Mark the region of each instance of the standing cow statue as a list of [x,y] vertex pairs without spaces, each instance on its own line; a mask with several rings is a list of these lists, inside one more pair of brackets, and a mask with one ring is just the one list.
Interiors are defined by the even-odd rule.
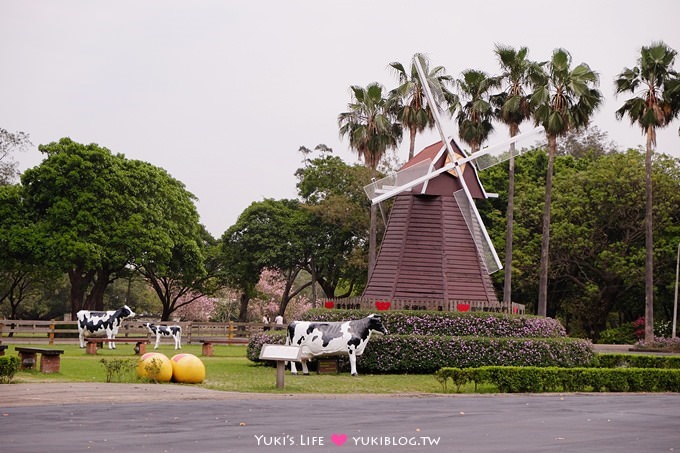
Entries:
[[181,349],[181,340],[182,330],[181,326],[177,325],[173,325],[169,326],[162,325],[158,326],[151,323],[146,323],[145,326],[151,334],[155,336],[156,338],[154,349],[158,349],[161,337],[173,337],[175,345],[175,349]]
[[[373,332],[388,334],[379,315],[372,314],[363,319],[340,322],[320,322],[294,321],[289,324],[286,342],[287,345],[296,345],[301,347],[301,363],[303,374],[308,375],[307,361],[315,356],[348,354],[350,363],[352,376],[357,376],[356,357],[362,354]],[[295,362],[291,362],[291,374],[297,374]]]
[[[109,339],[114,339],[124,318],[134,317],[135,313],[126,305],[114,311],[95,311],[81,310],[76,313],[80,345],[81,349],[85,347],[85,337],[100,337],[105,336]],[[109,349],[115,349],[115,342],[109,342]]]

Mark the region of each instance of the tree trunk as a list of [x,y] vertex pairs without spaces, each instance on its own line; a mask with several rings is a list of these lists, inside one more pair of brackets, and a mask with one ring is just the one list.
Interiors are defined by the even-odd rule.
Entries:
[[654,133],[653,126],[649,126],[647,132],[647,137],[645,163],[645,187],[646,195],[645,218],[645,243],[646,249],[645,272],[645,342],[652,342],[654,339],[654,320],[653,293],[654,289],[653,284],[653,228],[652,183],[652,138]]
[[92,280],[94,273],[93,271],[86,272],[80,268],[70,269],[68,273],[71,286],[70,292],[71,315],[73,320],[77,320],[77,312],[86,307],[84,305],[86,292],[89,285]]
[[247,322],[248,320],[247,318],[248,306],[250,298],[247,294],[246,292],[242,292],[240,299],[240,305],[238,321],[241,322]]
[[410,142],[408,160],[412,159],[414,155],[415,143],[416,135],[417,131],[415,126],[411,126],[409,130],[410,136]]
[[109,283],[110,272],[105,270],[98,270],[96,273],[96,279],[94,279],[92,287],[86,298],[86,306],[87,306],[96,311],[103,311],[104,309],[103,299],[105,291]]
[[511,156],[509,160],[508,181],[508,192],[506,228],[506,238],[504,264],[504,274],[503,304],[508,306],[508,313],[512,313],[511,305],[512,299],[511,293],[512,283],[512,265],[513,243],[514,204],[514,192],[515,188],[514,173],[514,159],[513,154],[515,150],[515,144],[512,143],[510,149]]
[[161,317],[161,321],[165,322],[170,320],[170,316],[173,311],[174,311],[171,306],[172,304],[170,300],[169,301],[170,295],[171,294],[166,294],[165,299],[163,302],[163,307]]
[[550,228],[551,218],[551,208],[552,188],[553,170],[556,151],[556,135],[548,135],[548,163],[546,176],[545,200],[542,225],[542,234],[539,282],[538,306],[537,315],[542,316],[547,316],[547,291],[548,281],[549,259]]

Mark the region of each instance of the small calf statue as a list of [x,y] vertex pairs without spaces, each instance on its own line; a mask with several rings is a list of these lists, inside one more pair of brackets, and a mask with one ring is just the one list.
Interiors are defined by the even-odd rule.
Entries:
[[158,349],[161,337],[173,337],[175,344],[175,349],[181,349],[181,338],[182,330],[181,326],[177,325],[168,326],[160,325],[162,326],[157,326],[151,323],[146,323],[145,326],[151,334],[156,336],[156,340],[155,344],[154,349]]
[[[356,357],[362,354],[373,331],[382,334],[388,334],[379,315],[372,314],[363,319],[341,322],[318,322],[294,321],[289,324],[286,344],[302,346],[302,357],[301,362],[303,374],[309,374],[306,362],[314,356],[348,354],[350,363],[352,376],[357,376]],[[295,362],[291,362],[291,374],[297,374]]]
[[[85,338],[90,337],[105,336],[109,339],[115,339],[123,319],[130,317],[134,317],[135,313],[126,305],[114,311],[97,311],[81,310],[76,313],[78,324],[79,340],[81,349],[85,347]],[[115,349],[115,344],[109,341],[109,349]]]

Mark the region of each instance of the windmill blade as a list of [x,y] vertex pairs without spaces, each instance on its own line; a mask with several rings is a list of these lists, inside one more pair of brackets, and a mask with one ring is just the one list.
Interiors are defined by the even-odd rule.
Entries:
[[536,140],[536,136],[544,132],[544,128],[540,126],[526,133],[516,135],[505,141],[485,148],[471,155],[466,161],[472,161],[480,171],[503,162],[509,159],[523,154],[526,152],[537,148]]
[[464,175],[460,165],[470,158],[457,160],[450,141],[444,132],[438,106],[434,99],[430,86],[429,81],[423,69],[419,58],[415,58],[414,63],[423,87],[428,102],[431,106],[436,107],[431,109],[440,136],[446,147],[452,162],[453,169],[457,173],[462,189],[463,197],[458,190],[454,195],[463,213],[479,254],[487,269],[488,274],[495,272],[503,267],[493,245],[465,181]]
[[503,268],[502,264],[484,225],[474,202],[470,202],[470,199],[465,195],[463,190],[458,190],[454,195],[470,232],[482,262],[484,265],[488,274],[491,274]]
[[427,159],[419,163],[398,172],[393,175],[383,178],[368,185],[364,186],[364,190],[373,204],[377,204],[402,192],[409,191],[414,187],[418,185],[426,182],[442,173],[452,170],[458,166],[459,162],[454,162],[446,165],[436,170],[430,171],[431,159]]
[[414,64],[416,68],[424,93],[431,108],[436,127],[442,141],[446,147],[452,162],[456,162],[455,154],[447,135],[444,131],[442,122],[439,114],[441,110],[433,95],[433,91],[428,78],[422,66],[420,58],[416,56],[414,59]]
[[418,163],[374,182],[365,186],[364,189],[368,197],[372,202],[372,204],[376,204],[404,191],[408,191],[413,187],[423,182],[422,178],[428,176],[428,172],[432,161],[431,159],[426,159]]

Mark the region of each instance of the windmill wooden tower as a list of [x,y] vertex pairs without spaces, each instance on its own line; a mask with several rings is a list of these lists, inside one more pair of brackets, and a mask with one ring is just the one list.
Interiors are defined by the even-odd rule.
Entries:
[[[487,306],[498,304],[489,273],[500,269],[500,263],[490,242],[490,249],[485,252],[485,247],[481,246],[481,255],[476,244],[485,243],[483,225],[470,219],[474,216],[459,177],[453,169],[449,169],[424,182],[399,192],[396,196],[377,261],[364,292],[364,298],[388,300],[428,300],[439,301],[439,306],[446,310],[480,304]],[[398,174],[403,178],[439,170],[451,162],[446,146],[439,142],[424,149],[406,164]],[[466,184],[472,198],[479,199],[488,197],[478,178],[475,168],[471,165],[464,165],[461,169]],[[466,157],[453,140],[450,144],[459,160]]]
[[516,143],[541,132],[540,128],[484,150],[473,155],[463,152],[453,139],[444,134],[436,103],[419,60],[415,58],[415,64],[434,115],[436,125],[442,140],[424,149],[405,164],[399,172],[368,185],[364,189],[374,205],[394,196],[395,198],[381,248],[363,295],[365,299],[388,301],[435,301],[437,309],[466,311],[472,307],[499,307],[489,274],[503,268],[473,200],[489,197],[477,176],[477,168],[487,168],[527,150],[516,151]]

